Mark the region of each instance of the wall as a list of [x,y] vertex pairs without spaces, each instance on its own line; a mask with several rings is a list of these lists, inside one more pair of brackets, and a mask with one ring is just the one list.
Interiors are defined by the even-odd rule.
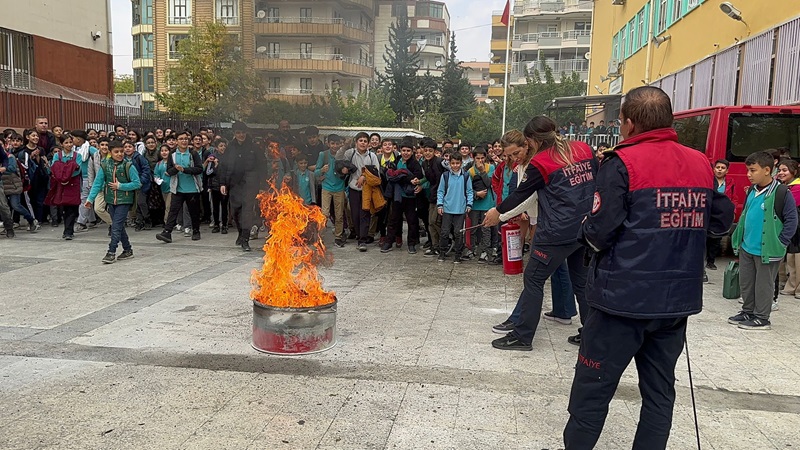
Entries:
[[[111,32],[109,20],[109,0],[23,0],[0,0],[0,11],[5,11],[0,16],[0,26],[9,29],[38,36],[107,54],[111,54]],[[101,31],[101,38],[96,40],[92,39],[89,31]],[[129,10],[125,13],[130,14]]]
[[34,76],[61,86],[102,95],[110,97],[113,91],[113,57],[105,53],[49,39],[39,36],[34,36]]
[[[765,8],[762,2],[751,0],[737,0],[731,1],[741,12],[750,29],[741,22],[733,20],[720,11],[718,1],[707,0],[666,29],[660,36],[670,35],[670,40],[658,46],[650,44],[651,64],[649,72],[645,71],[648,47],[646,46],[624,61],[623,78],[623,92],[642,85],[644,81],[651,82],[701,60],[735,44],[737,39],[742,40],[760,33],[800,15],[800,2],[786,1],[775,1]],[[607,75],[613,37],[647,2],[643,0],[627,0],[625,6],[613,6],[610,1],[599,1],[595,2],[593,23],[605,25],[593,27],[589,86],[599,85],[606,91],[609,81],[602,82],[600,77]],[[651,10],[651,31],[653,16],[652,10],[658,6],[654,1]]]

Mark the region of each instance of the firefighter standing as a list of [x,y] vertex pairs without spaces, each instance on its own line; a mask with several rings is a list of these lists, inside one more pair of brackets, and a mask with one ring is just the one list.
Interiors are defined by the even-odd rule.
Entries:
[[632,359],[636,362],[642,399],[640,418],[632,449],[658,450],[666,447],[672,422],[676,362],[683,348],[688,317],[702,310],[704,252],[707,233],[725,235],[733,221],[733,203],[714,189],[714,177],[705,154],[677,143],[677,133],[672,127],[673,115],[669,97],[657,87],[640,87],[627,93],[620,113],[622,141],[613,151],[607,152],[598,173],[592,211],[581,227],[578,239],[595,252],[591,261],[585,295],[590,309],[585,324],[568,409],[571,416],[564,430],[565,450],[593,449],[600,436],[611,400],[624,371]]

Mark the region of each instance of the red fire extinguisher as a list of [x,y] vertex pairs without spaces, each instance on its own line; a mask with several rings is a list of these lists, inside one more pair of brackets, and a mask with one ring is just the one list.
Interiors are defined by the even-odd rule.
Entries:
[[510,222],[501,226],[501,234],[503,261],[503,270],[506,275],[513,275],[523,273],[523,249],[521,231],[519,226],[515,223]]

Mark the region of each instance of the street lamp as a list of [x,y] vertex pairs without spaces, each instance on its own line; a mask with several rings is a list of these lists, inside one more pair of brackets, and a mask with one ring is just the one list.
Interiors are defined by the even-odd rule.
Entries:
[[425,113],[425,111],[424,109],[420,109],[419,111],[418,122],[418,130],[421,131],[421,124],[422,118]]

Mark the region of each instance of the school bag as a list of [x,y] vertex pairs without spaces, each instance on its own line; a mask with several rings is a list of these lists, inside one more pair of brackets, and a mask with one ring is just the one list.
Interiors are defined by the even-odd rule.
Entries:
[[739,265],[738,261],[730,261],[724,273],[723,284],[723,289],[722,293],[724,298],[729,299],[738,299],[741,295],[740,291],[739,276]]

